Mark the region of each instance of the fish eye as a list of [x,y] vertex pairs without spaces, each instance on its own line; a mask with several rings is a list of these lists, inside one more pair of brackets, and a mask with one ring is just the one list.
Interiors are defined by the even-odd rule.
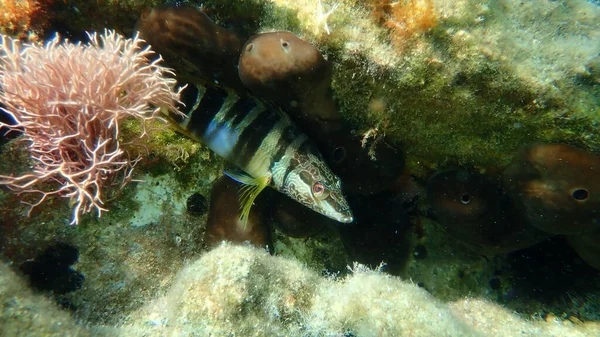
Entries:
[[312,189],[312,193],[314,197],[320,200],[322,200],[326,198],[329,194],[329,193],[323,184],[319,182],[317,182],[313,185]]
[[589,192],[586,189],[580,188],[573,190],[572,195],[573,198],[578,201],[583,201],[587,200],[589,196]]
[[460,198],[460,202],[465,205],[466,205],[470,204],[472,200],[471,196],[467,193],[463,193]]

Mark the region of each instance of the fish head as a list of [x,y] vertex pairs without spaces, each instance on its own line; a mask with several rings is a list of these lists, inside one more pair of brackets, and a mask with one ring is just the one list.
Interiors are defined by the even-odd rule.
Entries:
[[280,189],[283,193],[305,206],[319,213],[339,222],[346,223],[351,223],[354,219],[348,203],[342,191],[342,184],[340,178],[335,175],[328,167],[320,156],[309,153],[303,154],[297,154],[291,162],[290,168],[283,180],[283,183]]

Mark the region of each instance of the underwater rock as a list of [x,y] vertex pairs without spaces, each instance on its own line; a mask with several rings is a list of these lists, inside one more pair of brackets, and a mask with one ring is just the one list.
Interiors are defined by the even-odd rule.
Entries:
[[584,307],[598,307],[597,295],[600,290],[600,272],[582,262],[579,256],[569,247],[569,243],[561,236],[556,236],[537,245],[507,255],[506,264],[503,269],[510,287],[506,288],[506,292],[503,296],[509,303],[516,298],[529,298],[544,303],[544,311],[549,312],[566,309],[564,305],[553,309],[558,301],[581,301],[575,310],[571,309],[566,310],[580,311]]
[[228,241],[238,243],[249,242],[258,247],[273,247],[271,240],[271,230],[267,223],[266,219],[267,191],[263,191],[256,199],[256,203],[251,209],[246,226],[244,227],[240,219],[241,213],[239,199],[239,192],[241,185],[227,176],[223,176],[213,185],[204,241],[207,246],[212,247],[224,241]]
[[71,268],[71,265],[77,262],[79,255],[78,248],[64,243],[58,243],[55,245],[49,246],[38,256],[34,259],[25,262],[19,267],[23,274],[27,275],[32,286],[38,290],[51,291],[57,294],[63,294],[80,289],[85,278],[82,274]]
[[270,219],[273,225],[287,236],[299,238],[312,236],[322,230],[327,226],[340,226],[338,222],[311,210],[292,199],[284,196],[281,196],[272,201],[270,209]]
[[588,61],[585,66],[585,73],[581,76],[586,80],[591,84],[595,85],[600,84],[600,54],[599,54]]
[[352,261],[356,261],[374,268],[385,262],[385,271],[394,274],[400,273],[404,268],[412,252],[410,230],[412,226],[407,213],[403,206],[403,200],[394,193],[384,192],[373,196],[352,196],[348,199],[356,217],[354,223],[344,226],[337,227],[345,247]]
[[334,103],[330,86],[331,82],[331,66],[314,46],[289,32],[280,31],[255,35],[246,42],[239,60],[239,75],[243,83],[255,94],[265,99],[270,100],[286,108],[296,124],[310,136],[327,134],[339,128],[341,117]]
[[354,264],[349,274],[344,277],[319,277],[314,271],[297,261],[269,255],[262,250],[246,247],[223,244],[190,263],[176,276],[168,293],[136,313],[132,314],[123,328],[141,328],[150,336],[174,335],[213,336],[359,336],[363,337],[404,336],[426,337],[433,336],[525,336],[529,337],[558,336],[580,337],[597,335],[600,327],[592,322],[578,325],[524,319],[510,310],[485,300],[470,297],[445,304],[415,284],[359,264]]
[[526,217],[531,224],[549,233],[571,235],[591,231],[600,230],[600,174],[600,156],[568,145],[558,144],[544,144],[529,147],[522,152],[504,172],[504,183],[515,204]]
[[[581,1],[569,2],[568,6],[556,1],[528,1],[505,6],[497,3],[486,4],[476,1],[377,1],[383,5],[399,9],[407,6],[416,9],[406,17],[417,22],[435,18],[435,27],[416,32],[414,39],[401,50],[391,43],[400,32],[385,26],[391,24],[402,30],[414,23],[386,17],[387,24],[373,19],[368,4],[376,1],[304,1],[274,0],[269,2],[279,10],[263,12],[260,18],[261,31],[287,28],[327,52],[328,60],[335,65],[332,82],[337,105],[344,118],[355,126],[365,128],[387,124],[384,129],[387,139],[393,144],[402,144],[405,151],[414,155],[407,157],[407,165],[411,171],[422,178],[443,159],[479,168],[506,166],[519,146],[542,140],[555,142],[574,141],[592,148],[598,148],[598,101],[593,86],[580,86],[573,82],[574,72],[599,53],[600,7]],[[378,96],[387,102],[387,108],[381,112],[369,113],[369,102]],[[328,17],[324,16],[334,7],[333,3],[340,6]],[[420,7],[424,3],[432,3],[433,7]],[[257,0],[250,0],[244,3],[263,3]],[[331,29],[331,34],[326,33],[326,23]]]
[[149,43],[155,51],[163,57],[170,67],[175,68],[179,80],[196,83],[200,80],[212,83],[214,82],[238,90],[245,90],[238,76],[237,65],[243,44],[243,40],[234,33],[217,25],[205,14],[199,8],[188,5],[179,5],[147,9],[141,15],[136,27],[141,37]]
[[437,215],[437,219],[449,235],[465,243],[471,248],[481,253],[490,254],[504,253],[528,247],[545,240],[552,236],[528,224],[526,219],[521,216],[516,212],[508,197],[502,193],[501,189],[481,174],[472,173],[465,170],[451,170],[438,173],[429,180],[427,190],[428,200]]
[[202,194],[198,193],[193,193],[187,200],[186,204],[187,212],[190,214],[198,216],[204,215],[208,209],[208,200]]
[[566,236],[568,243],[579,256],[583,260],[591,266],[596,269],[600,270],[600,232],[596,232],[592,233],[586,233],[582,235],[578,235]]
[[320,148],[332,170],[341,178],[344,185],[344,189],[347,193],[364,195],[375,194],[390,189],[396,180],[400,179],[405,165],[404,155],[382,139],[369,147],[364,146],[360,138],[353,136],[351,130],[342,125],[339,131],[332,132],[322,139]]
[[124,336],[110,327],[105,334],[98,330],[90,333],[91,326],[75,319],[70,312],[58,309],[55,303],[48,296],[32,290],[23,279],[13,271],[5,261],[0,261],[0,306],[0,336],[78,336],[82,337],[91,336]]

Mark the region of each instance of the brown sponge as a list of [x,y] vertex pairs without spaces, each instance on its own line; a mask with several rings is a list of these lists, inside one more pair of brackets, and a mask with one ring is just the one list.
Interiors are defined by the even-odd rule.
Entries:
[[338,128],[341,118],[332,99],[330,87],[331,77],[331,66],[314,46],[291,33],[280,31],[256,35],[248,40],[243,49],[239,62],[239,75],[242,81],[254,94],[276,103],[286,108],[295,122],[307,133],[316,128],[321,132],[326,132],[333,128]]
[[239,79],[236,67],[244,40],[232,32],[215,24],[209,17],[196,7],[181,5],[179,6],[167,6],[149,9],[143,12],[135,28],[142,38],[148,42],[165,60],[169,66],[175,69],[179,80],[197,83],[202,81],[216,83],[237,90],[245,90]]
[[600,156],[572,146],[561,144],[542,144],[529,147],[522,152],[504,172],[504,182],[508,192],[516,201],[515,203],[534,226],[549,233],[570,235],[600,230],[600,179]]
[[239,189],[241,185],[226,176],[222,176],[213,186],[211,197],[210,206],[204,239],[205,243],[208,247],[213,247],[219,244],[223,241],[238,243],[248,242],[257,247],[273,247],[271,239],[271,230],[266,221],[266,216],[267,194],[265,190],[260,194],[250,212],[246,226],[241,223],[240,218]]

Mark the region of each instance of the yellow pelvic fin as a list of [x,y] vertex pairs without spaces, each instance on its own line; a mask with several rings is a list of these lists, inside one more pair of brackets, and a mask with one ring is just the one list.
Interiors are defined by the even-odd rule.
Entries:
[[229,171],[224,174],[243,184],[240,190],[240,194],[239,198],[241,214],[240,217],[244,230],[246,228],[251,208],[256,198],[264,188],[270,184],[271,177],[269,176],[254,178],[244,173],[231,172]]

